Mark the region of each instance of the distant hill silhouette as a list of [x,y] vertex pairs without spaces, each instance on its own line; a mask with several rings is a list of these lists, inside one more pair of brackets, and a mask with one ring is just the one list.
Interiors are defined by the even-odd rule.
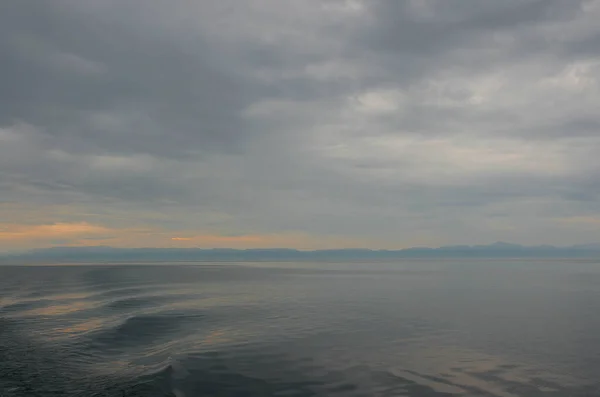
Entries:
[[116,248],[104,246],[86,247],[57,247],[33,250],[25,253],[0,255],[1,262],[115,262],[154,261],[158,262],[169,261],[334,261],[410,258],[467,258],[471,257],[492,258],[517,258],[521,257],[560,258],[579,257],[583,258],[600,257],[600,245],[595,244],[560,247],[547,245],[527,246],[502,242],[487,245],[468,245],[446,246],[437,248],[417,247],[399,250],[339,249],[304,251],[283,248],[269,249],[206,249],[184,248]]

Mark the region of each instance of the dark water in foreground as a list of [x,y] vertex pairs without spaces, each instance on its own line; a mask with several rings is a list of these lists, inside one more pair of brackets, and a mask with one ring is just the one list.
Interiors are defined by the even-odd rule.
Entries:
[[99,265],[16,267],[0,266],[0,396],[345,396],[408,396],[412,397],[473,396],[600,396],[600,263],[581,261],[410,261],[398,263],[297,264]]

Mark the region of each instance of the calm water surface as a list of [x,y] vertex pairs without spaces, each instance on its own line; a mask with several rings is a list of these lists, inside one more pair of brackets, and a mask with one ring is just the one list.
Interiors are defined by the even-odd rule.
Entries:
[[0,397],[23,396],[389,396],[430,397],[455,396],[586,396],[600,396],[600,263],[592,261],[528,260],[472,260],[462,261],[407,261],[395,263],[287,263],[34,266],[0,266]]

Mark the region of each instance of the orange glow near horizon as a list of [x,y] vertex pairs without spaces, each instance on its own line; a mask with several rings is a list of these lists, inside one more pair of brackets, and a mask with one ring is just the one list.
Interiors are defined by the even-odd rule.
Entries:
[[369,240],[339,236],[325,236],[311,235],[299,232],[285,232],[274,234],[251,234],[229,235],[217,233],[192,231],[188,230],[181,231],[173,236],[174,232],[157,228],[112,228],[107,226],[85,222],[57,222],[53,223],[35,225],[10,223],[0,224],[0,251],[9,251],[40,248],[56,246],[110,246],[120,248],[149,247],[166,248],[237,248],[241,249],[264,248],[325,249],[330,248],[356,248],[373,247],[375,243]]
[[246,235],[234,236],[216,235],[206,234],[204,235],[198,235],[190,237],[172,237],[171,240],[176,241],[191,241],[202,242],[225,243],[257,243],[262,242],[265,240],[264,236],[256,235]]
[[99,234],[110,232],[110,229],[98,225],[94,225],[86,222],[67,223],[61,222],[56,223],[37,225],[7,224],[0,224],[0,241],[21,240],[50,239],[71,236]]

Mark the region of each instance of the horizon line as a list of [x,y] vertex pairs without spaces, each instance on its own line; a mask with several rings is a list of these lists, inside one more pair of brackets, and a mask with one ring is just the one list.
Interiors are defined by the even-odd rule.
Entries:
[[586,243],[560,246],[549,244],[525,245],[500,241],[487,244],[459,244],[438,246],[434,247],[428,246],[414,246],[402,248],[369,248],[365,247],[349,248],[335,248],[303,249],[287,247],[266,247],[244,248],[222,247],[151,247],[147,246],[131,247],[119,247],[102,245],[94,246],[79,246],[75,245],[57,246],[46,247],[15,251],[0,251],[0,256],[19,256],[31,254],[40,254],[44,253],[57,252],[61,250],[74,252],[79,250],[83,254],[89,250],[100,249],[110,251],[126,251],[147,250],[158,251],[162,250],[167,251],[232,251],[236,252],[281,251],[285,251],[302,253],[340,251],[388,252],[390,253],[414,250],[429,250],[460,249],[502,249],[506,250],[513,249],[593,249],[600,250],[600,243]]

